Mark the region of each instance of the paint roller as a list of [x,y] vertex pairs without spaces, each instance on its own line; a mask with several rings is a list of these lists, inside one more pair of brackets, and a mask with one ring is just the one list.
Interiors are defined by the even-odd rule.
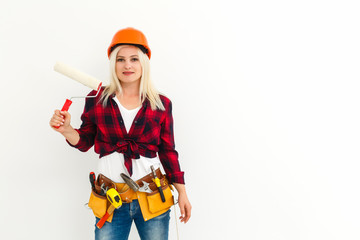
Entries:
[[[102,85],[102,82],[95,78],[82,72],[78,71],[78,70],[67,65],[61,62],[57,62],[54,66],[54,70],[68,77],[81,83],[86,86],[91,88],[97,91],[97,94],[94,96],[89,96],[92,97],[96,97]],[[83,96],[81,97],[71,97],[70,99],[66,99],[66,101],[61,111],[67,111],[72,103],[71,99],[74,98],[90,98],[88,97]]]
[[86,86],[91,88],[97,91],[96,95],[94,96],[89,96],[71,97],[70,99],[66,99],[66,101],[61,110],[62,111],[68,111],[69,108],[72,103],[71,99],[74,98],[93,98],[97,96],[102,85],[102,82],[95,78],[78,70],[67,65],[61,62],[57,62],[54,66],[54,70],[68,77],[81,83]]

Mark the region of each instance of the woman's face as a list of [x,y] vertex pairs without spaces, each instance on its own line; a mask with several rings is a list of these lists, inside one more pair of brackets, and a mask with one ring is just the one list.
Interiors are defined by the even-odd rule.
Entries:
[[124,45],[119,51],[117,54],[116,60],[116,64],[115,68],[116,72],[118,78],[122,84],[129,84],[139,82],[142,74],[142,66],[141,66],[138,54],[138,48],[134,46],[128,45]]

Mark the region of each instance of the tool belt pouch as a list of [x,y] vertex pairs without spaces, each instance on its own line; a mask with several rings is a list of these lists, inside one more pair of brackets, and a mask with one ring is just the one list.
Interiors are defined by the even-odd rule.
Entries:
[[147,195],[147,199],[150,213],[156,213],[162,210],[169,209],[173,204],[174,206],[174,198],[169,185],[165,177],[160,180],[161,185],[165,198],[165,202],[162,202],[161,198],[160,193],[155,184],[156,183],[152,183],[148,186],[154,191],[152,193],[148,193]]
[[108,200],[107,200],[106,196],[102,196],[96,193],[92,190],[88,204],[88,207],[90,207],[96,217],[101,218],[104,216],[107,210],[107,204]]
[[[101,192],[101,186],[104,182],[104,188],[110,188],[114,187],[114,183],[103,175],[99,173],[97,181],[95,181],[95,191],[92,189],[90,197],[88,204],[88,207],[91,208],[95,216],[100,219],[106,214],[107,210],[111,203],[108,200],[106,196],[103,196],[99,194],[97,194]],[[107,220],[107,221],[111,222],[112,220],[113,214],[111,214]]]

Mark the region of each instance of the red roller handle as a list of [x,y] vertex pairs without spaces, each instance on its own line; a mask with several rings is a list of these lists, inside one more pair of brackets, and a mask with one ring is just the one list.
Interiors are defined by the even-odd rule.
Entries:
[[[62,111],[68,111],[69,108],[72,103],[72,101],[68,99],[66,99],[66,101],[61,110]],[[61,126],[55,126],[55,128],[59,128]]]
[[68,99],[66,99],[66,101],[61,110],[62,111],[68,111],[69,108],[72,103],[72,101]]

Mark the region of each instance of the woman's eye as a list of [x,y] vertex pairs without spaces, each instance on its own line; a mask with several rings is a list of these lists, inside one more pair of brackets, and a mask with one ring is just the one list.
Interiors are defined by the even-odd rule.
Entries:
[[137,58],[133,58],[132,61],[138,61],[138,59]]
[[117,59],[118,62],[120,62],[124,60],[125,59]]

